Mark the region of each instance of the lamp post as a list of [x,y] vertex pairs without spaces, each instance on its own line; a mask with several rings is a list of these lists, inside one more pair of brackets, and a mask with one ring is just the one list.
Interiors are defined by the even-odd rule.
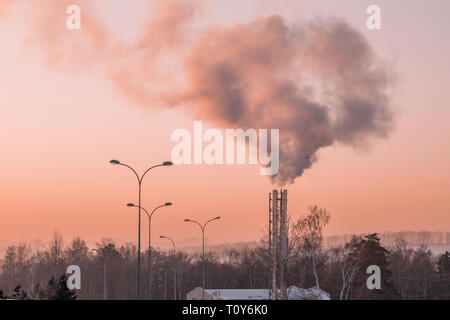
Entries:
[[[148,211],[145,208],[141,207],[139,208],[141,209],[147,214],[149,222],[149,228],[148,235],[149,239],[148,250],[149,251],[148,256],[148,267],[149,273],[148,294],[148,298],[150,301],[151,297],[151,285],[152,281],[151,262],[151,219],[153,215],[156,211],[158,209],[166,206],[170,206],[173,204],[170,202],[166,202],[165,204],[158,206],[155,208],[153,210],[149,215]],[[128,203],[127,206],[130,207],[138,207],[138,206],[132,203]]]
[[133,171],[137,178],[138,182],[138,190],[139,202],[138,209],[139,207],[138,230],[138,241],[137,274],[137,299],[140,300],[140,244],[141,216],[140,212],[141,208],[141,188],[143,179],[148,172],[152,169],[156,167],[165,166],[170,166],[174,164],[170,161],[166,161],[161,164],[156,165],[149,168],[140,176],[138,174],[132,167],[117,160],[110,160],[110,164],[115,165],[120,165],[128,168]]
[[177,300],[177,292],[176,288],[177,280],[177,271],[176,254],[176,249],[175,242],[171,238],[166,236],[160,235],[160,238],[165,239],[167,239],[171,241],[173,246],[174,262],[174,300]]
[[210,222],[212,221],[222,219],[220,218],[222,217],[218,216],[214,218],[207,221],[203,224],[203,226],[198,222],[194,220],[188,219],[184,219],[185,222],[191,222],[196,224],[201,228],[202,234],[202,298],[204,301],[205,297],[205,248],[205,243],[204,238],[206,225]]

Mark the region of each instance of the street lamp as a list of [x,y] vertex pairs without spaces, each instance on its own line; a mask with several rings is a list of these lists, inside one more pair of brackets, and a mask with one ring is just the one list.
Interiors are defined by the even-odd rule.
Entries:
[[[158,206],[155,208],[153,210],[149,215],[148,211],[144,208],[139,206],[140,210],[141,209],[147,214],[149,222],[149,231],[148,233],[149,239],[148,252],[149,250],[148,257],[148,265],[149,275],[148,294],[148,298],[150,301],[151,297],[151,285],[152,281],[151,262],[151,219],[154,213],[157,209],[168,206],[170,206],[173,204],[170,202],[166,202],[165,204]],[[138,206],[132,203],[128,203],[127,206],[130,207],[138,207]]]
[[204,238],[205,232],[205,228],[208,223],[212,221],[222,219],[220,218],[222,217],[218,216],[214,218],[207,221],[203,224],[203,226],[198,222],[194,220],[188,219],[184,219],[185,222],[191,222],[196,224],[201,228],[202,232],[202,298],[204,301],[205,297],[205,291],[204,293],[205,287],[205,243]]
[[161,164],[153,166],[149,168],[140,176],[137,173],[132,167],[126,164],[122,163],[118,160],[110,160],[110,164],[113,165],[121,165],[128,168],[133,171],[133,172],[136,176],[138,181],[139,197],[139,202],[138,209],[139,207],[138,229],[138,248],[137,275],[137,299],[140,300],[140,237],[141,239],[140,234],[141,226],[140,228],[141,220],[141,216],[140,212],[141,206],[141,187],[143,179],[147,173],[147,172],[156,167],[165,166],[170,166],[174,164],[170,161],[166,161]]
[[171,241],[173,246],[174,262],[174,300],[177,300],[177,292],[176,288],[177,278],[177,271],[176,254],[176,249],[175,242],[171,238],[166,236],[160,235],[160,238],[163,239],[167,239]]

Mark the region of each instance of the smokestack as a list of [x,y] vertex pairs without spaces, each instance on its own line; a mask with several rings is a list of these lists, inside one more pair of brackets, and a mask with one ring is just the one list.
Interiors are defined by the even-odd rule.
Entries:
[[271,258],[271,273],[270,271],[271,289],[270,296],[272,300],[281,299],[287,299],[287,286],[286,282],[287,274],[288,233],[287,218],[287,190],[280,189],[280,191],[274,189],[269,196],[269,250]]
[[271,272],[272,276],[272,291],[271,295],[273,300],[277,300],[277,295],[278,297],[277,290],[278,292],[277,285],[277,280],[276,282],[278,251],[278,212],[277,199],[278,197],[277,190],[273,190],[272,201],[272,242],[271,240],[272,246],[272,268]]
[[280,258],[280,293],[282,301],[287,299],[287,286],[286,282],[287,278],[287,264],[288,244],[287,207],[287,190],[281,189],[280,210],[280,253],[281,251]]

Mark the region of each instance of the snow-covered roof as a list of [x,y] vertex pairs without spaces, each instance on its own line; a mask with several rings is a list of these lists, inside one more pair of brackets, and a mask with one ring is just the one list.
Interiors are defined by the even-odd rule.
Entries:
[[330,294],[319,288],[315,287],[313,287],[308,289],[304,289],[294,286],[290,286],[287,291],[289,301],[290,300],[330,300]]
[[[205,294],[210,296],[210,299],[217,300],[266,300],[270,299],[270,289],[205,289]],[[287,289],[288,300],[330,300],[330,295],[326,292],[319,288],[313,287],[308,289],[304,289],[294,286],[292,286]],[[197,288],[191,291],[192,292],[196,291],[199,295],[201,291],[201,288]]]
[[269,289],[205,289],[205,292],[212,296],[213,300],[269,300]]

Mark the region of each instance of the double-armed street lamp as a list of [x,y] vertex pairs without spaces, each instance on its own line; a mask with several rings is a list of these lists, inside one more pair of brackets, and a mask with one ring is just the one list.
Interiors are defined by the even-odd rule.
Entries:
[[[172,202],[166,202],[165,204],[155,207],[149,215],[149,212],[143,207],[139,207],[147,214],[149,223],[148,226],[149,226],[148,235],[149,238],[148,243],[148,276],[149,280],[148,287],[148,298],[150,301],[151,297],[151,290],[152,278],[152,274],[151,263],[152,265],[151,256],[151,220],[154,213],[160,208],[168,206],[172,206]],[[128,203],[127,206],[130,207],[138,207],[138,206],[132,203]]]
[[207,224],[212,221],[222,219],[220,218],[222,217],[218,216],[214,218],[207,221],[202,225],[198,222],[194,220],[188,219],[184,219],[185,222],[191,222],[196,224],[201,228],[202,234],[202,298],[204,301],[205,297],[205,236],[205,229]]
[[171,238],[166,236],[160,235],[160,238],[163,239],[167,239],[171,241],[173,246],[174,264],[174,300],[177,300],[177,292],[176,288],[177,278],[177,271],[176,254],[176,249],[175,242]]
[[138,209],[139,213],[138,224],[138,241],[137,274],[137,299],[140,300],[140,247],[141,247],[140,243],[141,217],[141,192],[142,182],[146,174],[152,169],[157,167],[166,166],[170,166],[174,164],[170,161],[166,161],[161,164],[155,165],[147,169],[141,176],[130,166],[126,164],[122,163],[118,160],[111,160],[109,164],[116,165],[120,165],[129,168],[136,175],[138,182]]

